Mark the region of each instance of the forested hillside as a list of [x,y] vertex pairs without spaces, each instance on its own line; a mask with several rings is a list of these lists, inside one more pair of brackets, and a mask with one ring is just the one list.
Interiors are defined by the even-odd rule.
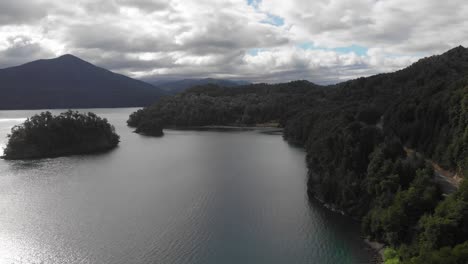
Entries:
[[148,82],[172,95],[182,92],[192,87],[197,86],[204,85],[213,84],[225,87],[233,87],[245,85],[250,84],[246,81],[238,81],[234,80],[222,79],[205,78],[203,79],[187,79],[168,81],[163,81],[153,80],[149,79],[144,81]]
[[[327,87],[321,87],[305,81],[299,81],[275,85],[259,84],[246,86],[241,89],[217,87],[213,85],[196,87],[174,97],[170,97],[131,115],[128,124],[138,129],[150,123],[154,127],[180,127],[210,125],[249,125],[258,123],[277,122],[284,130],[284,139],[306,147],[309,172],[308,190],[311,195],[337,207],[362,220],[363,230],[367,235],[396,249],[394,255],[396,263],[468,263],[468,184],[464,180],[458,191],[447,196],[443,194],[434,180],[432,167],[424,161],[428,157],[446,169],[462,175],[468,175],[468,50],[460,46],[441,55],[423,59],[409,67],[394,73],[383,74],[354,80]],[[406,153],[402,147],[412,148],[425,156]]]

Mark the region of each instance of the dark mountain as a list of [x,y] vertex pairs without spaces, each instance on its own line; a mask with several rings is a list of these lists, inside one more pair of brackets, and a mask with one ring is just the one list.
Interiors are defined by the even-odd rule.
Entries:
[[216,79],[211,78],[206,78],[202,79],[188,79],[169,81],[155,81],[149,82],[159,87],[163,90],[171,94],[176,94],[186,90],[192,87],[197,86],[211,84],[215,84],[219,86],[226,87],[232,87],[246,85],[250,84],[249,82],[241,80]]
[[0,109],[40,109],[63,108],[130,107],[147,106],[165,93],[150,84],[121,75],[96,66],[71,55],[65,55],[54,59],[42,60],[35,61],[18,66],[0,70]]

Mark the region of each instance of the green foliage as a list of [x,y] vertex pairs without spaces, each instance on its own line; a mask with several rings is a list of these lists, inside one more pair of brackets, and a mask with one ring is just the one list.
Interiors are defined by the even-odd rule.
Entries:
[[108,123],[106,119],[101,118],[93,113],[83,114],[69,110],[56,116],[47,111],[33,116],[29,118],[22,124],[12,128],[7,146],[4,151],[4,158],[9,159],[25,159],[34,158],[51,157],[74,154],[89,153],[108,150],[117,146],[119,142],[119,137],[115,132],[114,127]]
[[[422,215],[433,210],[440,198],[440,194],[435,184],[432,179],[433,172],[430,166],[422,169],[417,169],[415,177],[408,189],[402,190],[403,186],[398,185],[398,175],[390,176],[393,180],[390,186],[390,190],[384,188],[376,192],[376,197],[373,208],[369,212],[363,221],[363,229],[374,239],[385,242],[390,245],[396,246],[403,242],[408,241],[415,235],[413,227],[417,224]],[[378,185],[388,186],[386,180],[379,182],[374,182]],[[396,187],[398,187],[396,192],[390,200],[388,196],[392,196]]]
[[154,120],[145,120],[139,123],[135,131],[137,133],[153,136],[162,136],[163,134],[163,128],[161,123],[162,122],[156,119],[152,119]]
[[401,263],[400,260],[398,253],[395,249],[391,248],[386,248],[384,251],[384,263],[387,264],[399,264]]
[[[305,148],[315,151],[308,151],[307,161],[310,169],[318,175],[313,181],[309,181],[309,188],[314,189],[314,193],[326,202],[334,204],[344,209],[348,212],[360,216],[367,210],[368,198],[362,196],[363,192],[362,179],[365,178],[370,155],[378,144],[382,141],[382,135],[380,130],[373,126],[369,126],[353,121],[348,121],[344,116],[341,120],[331,119],[329,122],[340,122],[344,127],[337,127],[332,130],[327,131],[327,134],[322,135],[323,132],[309,133]],[[328,122],[320,120],[320,122]]]
[[361,110],[357,115],[356,119],[369,125],[375,125],[380,119],[382,114],[381,112],[374,108],[368,108]]
[[402,262],[402,264],[464,264],[468,263],[468,242],[464,242],[466,243],[459,244],[452,247],[444,247],[437,250],[423,252],[420,254]]
[[468,237],[468,182],[464,181],[461,185],[458,191],[452,194],[439,204],[436,209],[434,214],[423,217],[419,224],[421,231],[420,242],[422,250],[429,250],[436,249],[447,246],[451,246],[466,241]]
[[453,136],[449,142],[448,146],[444,152],[442,148],[438,150],[444,154],[439,154],[444,164],[448,167],[456,167],[459,173],[464,175],[468,175],[468,84],[464,88],[458,91],[452,96],[450,104],[452,105],[450,112],[451,117],[449,119],[450,125],[454,127],[454,131]]
[[435,160],[447,169],[451,169],[465,175],[468,173],[468,79],[461,80],[447,85],[445,89],[440,89],[433,94],[422,93],[421,95],[407,98],[397,103],[388,110],[390,114],[386,115],[384,123],[387,129],[397,134],[405,144],[421,152]]

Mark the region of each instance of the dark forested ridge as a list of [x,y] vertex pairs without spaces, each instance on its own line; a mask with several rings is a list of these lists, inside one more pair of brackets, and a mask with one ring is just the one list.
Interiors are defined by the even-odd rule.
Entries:
[[45,112],[35,115],[28,119],[22,124],[13,127],[10,135],[8,135],[8,143],[4,151],[4,159],[28,159],[92,153],[105,151],[116,147],[119,142],[119,137],[115,132],[114,127],[108,123],[106,119],[101,118],[93,113],[82,114],[70,110],[54,117],[50,112]]
[[213,84],[225,87],[233,87],[245,85],[249,84],[247,81],[237,80],[219,79],[207,78],[202,79],[187,79],[168,81],[148,80],[144,80],[160,88],[170,94],[176,94],[184,91],[192,87],[197,86],[204,85]]
[[[286,115],[291,105],[300,105],[306,102],[302,97],[306,92],[311,92],[317,86],[311,83],[299,81],[293,83],[273,85],[263,84],[252,85],[239,88],[220,87],[216,85],[197,86],[177,96],[162,98],[161,102],[139,111],[131,115],[128,124],[137,128],[150,121],[159,121],[163,127],[189,127],[211,125],[251,125],[259,123],[272,122],[279,122],[286,119]],[[317,88],[317,94],[321,93]]]
[[[464,180],[457,192],[445,196],[435,182],[433,168],[424,161],[428,157],[459,176],[468,175],[468,49],[457,47],[441,55],[425,58],[407,68],[396,72],[358,79],[323,88],[306,81],[298,81],[276,85],[261,84],[249,85],[240,89],[220,87],[213,85],[196,87],[176,96],[167,98],[131,115],[128,124],[138,129],[151,122],[156,128],[213,125],[248,125],[260,123],[277,123],[284,128],[284,139],[305,146],[309,171],[308,189],[310,194],[362,220],[363,230],[367,235],[396,249],[388,255],[397,263],[468,263],[468,183]],[[413,148],[424,155],[405,153],[404,147]]]
[[147,83],[114,73],[98,67],[71,55],[65,55],[54,59],[34,61],[23,65],[4,69],[0,69],[0,109],[27,109],[84,108],[123,107],[136,107],[149,105],[165,93],[161,90]]

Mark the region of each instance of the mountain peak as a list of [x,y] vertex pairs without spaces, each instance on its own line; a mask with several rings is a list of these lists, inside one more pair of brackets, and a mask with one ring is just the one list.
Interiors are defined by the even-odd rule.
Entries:
[[79,58],[71,54],[66,54],[62,55],[56,58],[59,59],[79,59]]
[[453,50],[465,50],[466,48],[461,45],[458,46],[452,49]]
[[151,85],[108,70],[94,65],[70,54],[66,54],[55,58],[39,60],[21,65],[0,70],[0,94],[0,109],[38,109],[61,108],[83,108],[106,107],[127,107],[146,106],[152,103],[164,93],[160,90]]
[[87,63],[86,61],[78,57],[71,54],[65,54],[63,55],[62,55],[51,60],[59,61],[70,62],[78,62]]
[[462,54],[468,52],[468,49],[460,45],[460,46],[454,48],[447,51],[445,54],[452,55],[457,55]]

